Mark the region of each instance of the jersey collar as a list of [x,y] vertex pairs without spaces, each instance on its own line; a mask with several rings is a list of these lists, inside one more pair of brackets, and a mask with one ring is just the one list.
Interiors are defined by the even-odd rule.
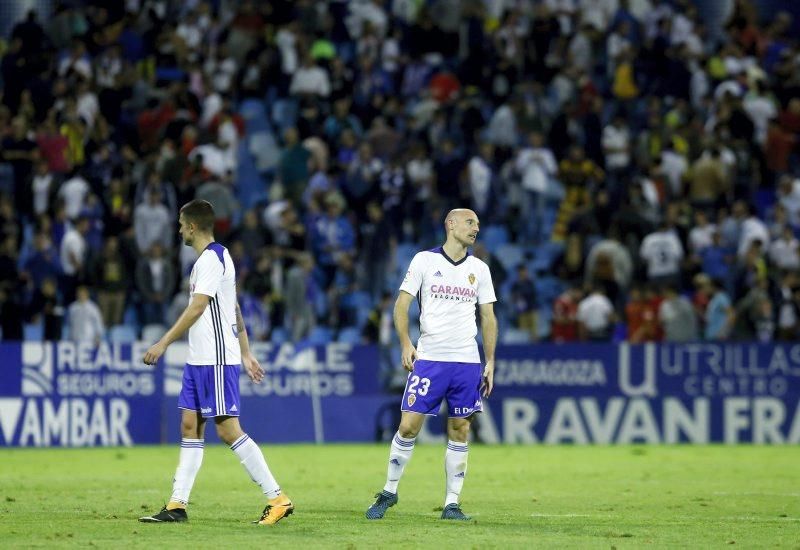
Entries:
[[464,257],[458,261],[455,261],[447,255],[442,246],[430,250],[430,252],[439,253],[449,262],[453,265],[457,266],[463,263],[470,255],[469,249]]

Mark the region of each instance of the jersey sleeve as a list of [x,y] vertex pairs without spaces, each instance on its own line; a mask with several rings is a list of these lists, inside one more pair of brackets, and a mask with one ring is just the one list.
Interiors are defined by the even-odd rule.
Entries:
[[479,283],[478,288],[478,305],[496,302],[497,301],[489,267],[485,264],[483,264],[483,270],[484,274]]
[[198,259],[196,263],[196,280],[194,292],[213,297],[217,294],[224,272],[224,267],[214,253],[203,253]]
[[420,289],[422,284],[424,267],[420,252],[413,257],[399,290],[406,292],[414,296],[416,296]]

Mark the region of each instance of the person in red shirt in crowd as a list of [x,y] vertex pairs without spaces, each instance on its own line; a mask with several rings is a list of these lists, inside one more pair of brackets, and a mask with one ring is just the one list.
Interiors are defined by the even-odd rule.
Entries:
[[642,342],[645,331],[645,313],[646,309],[641,285],[634,285],[629,292],[629,300],[625,307],[625,318],[627,329],[628,340],[632,343]]
[[583,297],[583,290],[578,286],[573,286],[562,293],[555,301],[553,305],[553,316],[551,330],[552,338],[553,342],[558,343],[574,342],[578,341],[578,324],[577,317],[578,305]]
[[774,177],[789,171],[789,158],[796,144],[797,140],[796,136],[786,130],[774,119],[769,122],[764,149],[767,167]]
[[66,174],[71,168],[68,158],[67,153],[69,142],[68,138],[59,132],[55,119],[55,111],[50,111],[46,119],[39,127],[36,136],[36,142],[42,157],[46,160],[48,167],[48,171],[60,174]]
[[658,308],[662,299],[650,288],[637,285],[630,290],[628,303],[625,308],[628,339],[631,343],[640,343],[660,340],[660,330],[657,320]]

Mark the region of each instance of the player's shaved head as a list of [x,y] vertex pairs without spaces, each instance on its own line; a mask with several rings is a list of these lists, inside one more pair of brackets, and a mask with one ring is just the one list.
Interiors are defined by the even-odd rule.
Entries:
[[[446,231],[450,231],[452,229],[452,225],[469,217],[473,217],[477,218],[475,212],[470,209],[462,208],[456,208],[449,211],[445,219],[445,225]],[[450,223],[452,220],[453,224]]]

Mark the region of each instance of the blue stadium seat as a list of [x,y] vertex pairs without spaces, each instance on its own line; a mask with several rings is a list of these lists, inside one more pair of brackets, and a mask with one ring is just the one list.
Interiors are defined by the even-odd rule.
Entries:
[[243,141],[239,146],[237,153],[238,165],[235,186],[238,199],[244,210],[251,208],[256,202],[256,198],[262,191],[264,187],[264,183],[259,173],[255,160],[248,149],[246,144]]
[[176,67],[157,67],[155,72],[156,80],[159,81],[170,81],[174,82],[181,81],[185,79],[186,73],[182,70]]
[[240,105],[238,111],[241,116],[245,119],[246,123],[254,119],[262,118],[266,119],[267,115],[265,104],[262,100],[251,98],[243,100]]
[[136,309],[133,305],[129,305],[125,310],[123,317],[122,324],[135,326],[138,325],[138,315]]
[[142,341],[149,343],[155,343],[163,336],[167,329],[167,327],[163,325],[159,324],[147,324],[142,329],[141,337]]
[[25,323],[23,326],[23,340],[28,341],[43,341],[43,325],[40,321],[39,323]]
[[341,343],[356,344],[361,343],[361,330],[357,327],[345,327],[339,331],[337,341]]
[[557,298],[564,290],[564,285],[560,280],[555,277],[550,276],[534,278],[534,283],[536,290],[538,300],[540,304],[548,304]]
[[137,339],[136,329],[129,325],[115,325],[110,328],[108,332],[108,340],[113,343],[128,343],[135,342]]
[[396,248],[396,259],[399,271],[400,269],[404,275],[411,261],[417,252],[419,252],[419,248],[414,244],[404,243],[399,243]]
[[286,129],[296,125],[298,110],[297,102],[293,99],[289,98],[279,99],[273,103],[271,115],[272,119],[278,127],[281,134]]
[[492,225],[486,227],[481,230],[479,238],[482,243],[490,250],[495,250],[501,246],[508,243],[510,239],[508,229],[504,226]]
[[537,313],[537,336],[539,340],[544,340],[550,337],[553,313],[550,301],[538,308]]
[[514,270],[518,265],[524,261],[524,252],[521,246],[512,243],[508,243],[499,247],[494,253],[498,260],[506,271]]
[[550,272],[556,260],[563,252],[564,247],[561,243],[551,242],[543,242],[535,248],[534,259],[529,263],[529,268],[532,272],[545,273]]
[[549,178],[548,181],[546,191],[545,191],[547,200],[551,202],[559,203],[563,200],[566,195],[565,187],[563,185],[560,181],[554,178]]
[[248,151],[255,168],[260,174],[268,172],[275,169],[280,159],[281,150],[273,134],[268,131],[259,131],[250,135],[248,142]]
[[333,330],[327,327],[318,326],[313,328],[309,334],[308,339],[309,343],[316,345],[324,345],[329,343],[333,341]]
[[288,342],[290,339],[290,334],[285,328],[281,327],[275,327],[272,331],[270,340],[272,344],[279,345]]
[[373,307],[372,300],[368,292],[363,291],[356,291],[345,294],[341,298],[340,303],[340,307],[346,315],[348,320],[353,321],[357,327],[363,327],[366,322]]
[[523,330],[516,328],[509,328],[505,330],[501,336],[501,339],[504,344],[526,344],[531,341],[530,334],[528,331]]

